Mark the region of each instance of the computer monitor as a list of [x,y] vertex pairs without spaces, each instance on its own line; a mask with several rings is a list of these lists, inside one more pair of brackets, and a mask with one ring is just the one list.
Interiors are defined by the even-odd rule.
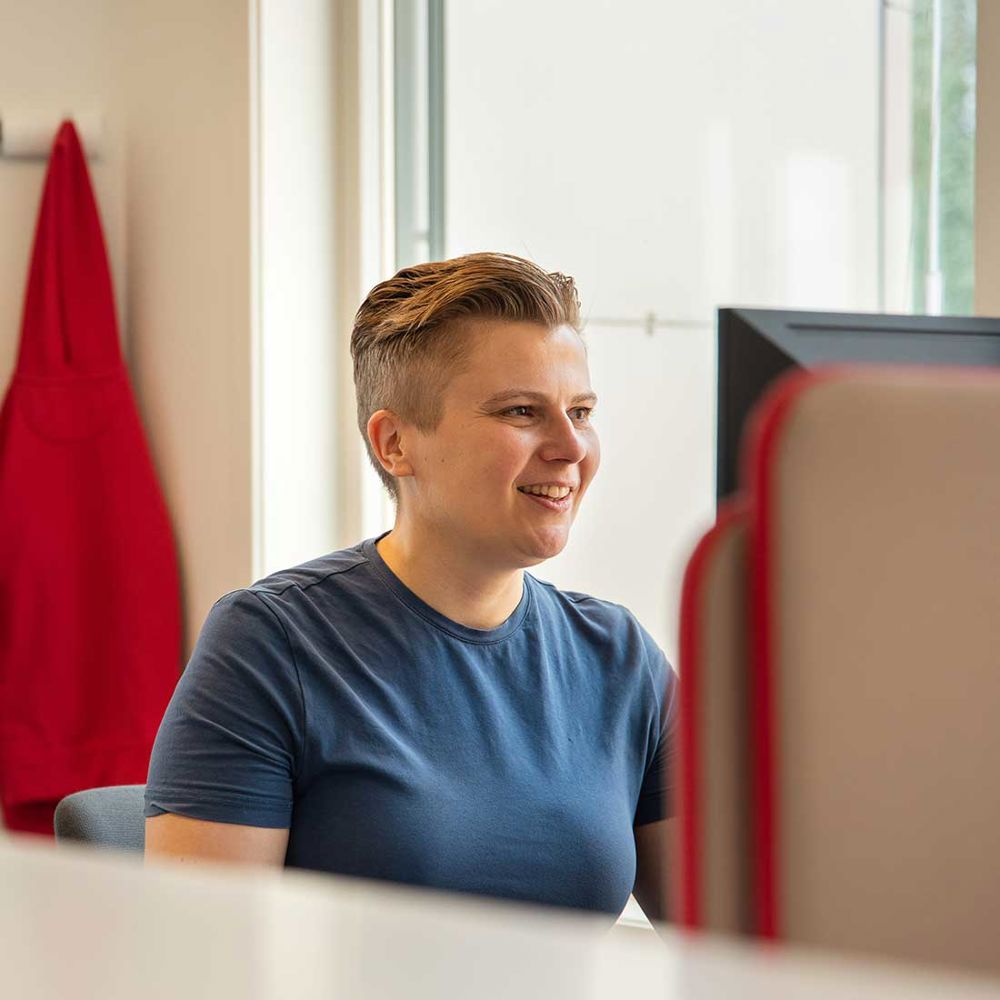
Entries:
[[718,356],[717,499],[724,499],[737,489],[740,443],[748,415],[771,382],[786,370],[830,363],[867,363],[1000,366],[1000,318],[943,317],[812,312],[758,309],[722,308],[718,310]]

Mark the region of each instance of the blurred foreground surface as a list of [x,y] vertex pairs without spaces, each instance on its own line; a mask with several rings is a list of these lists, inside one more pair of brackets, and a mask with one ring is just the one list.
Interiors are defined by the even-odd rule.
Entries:
[[1000,982],[941,971],[843,959],[795,950],[754,948],[719,940],[608,929],[604,919],[307,874],[161,865],[145,867],[139,859],[12,837],[0,840],[0,973],[4,995],[29,1000],[67,996],[109,999],[123,997],[302,998],[344,996],[359,1000],[456,997],[582,1000],[601,997],[727,998],[862,1000],[1000,997]]

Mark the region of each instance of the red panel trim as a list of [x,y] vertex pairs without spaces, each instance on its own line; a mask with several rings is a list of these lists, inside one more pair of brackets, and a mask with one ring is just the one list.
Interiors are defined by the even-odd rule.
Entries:
[[701,709],[700,679],[703,671],[703,655],[702,630],[704,586],[707,567],[720,539],[736,521],[745,516],[745,504],[740,497],[720,503],[716,523],[699,541],[688,562],[683,579],[680,607],[679,652],[680,669],[679,708],[678,788],[681,800],[680,817],[680,873],[674,884],[678,886],[679,904],[675,909],[681,925],[687,928],[703,927],[702,897],[703,883],[701,843],[703,838],[702,765],[698,719]]
[[782,378],[758,405],[749,425],[742,458],[744,476],[750,499],[749,535],[750,699],[752,830],[752,917],[756,933],[766,938],[781,937],[779,867],[780,833],[777,822],[777,768],[780,762],[774,723],[774,676],[779,668],[775,660],[773,578],[777,557],[775,550],[776,492],[774,483],[779,436],[796,401],[817,379],[817,371],[796,371]]

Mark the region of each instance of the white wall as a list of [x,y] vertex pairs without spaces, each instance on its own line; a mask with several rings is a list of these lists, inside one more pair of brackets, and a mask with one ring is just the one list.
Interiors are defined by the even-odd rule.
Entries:
[[465,0],[447,5],[447,248],[449,255],[481,249],[510,250],[576,276],[589,317],[637,319],[647,312],[692,323],[647,336],[640,329],[590,322],[587,335],[605,459],[565,553],[535,571],[560,585],[622,602],[634,610],[672,657],[676,657],[676,618],[682,569],[697,535],[714,516],[714,307],[729,304],[868,310],[876,308],[877,104],[877,8],[873,0],[719,1],[709,4],[643,0]]

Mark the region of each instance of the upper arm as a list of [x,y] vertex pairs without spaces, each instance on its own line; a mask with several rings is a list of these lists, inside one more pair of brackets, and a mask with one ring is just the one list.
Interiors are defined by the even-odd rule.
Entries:
[[667,921],[670,917],[669,901],[670,897],[669,877],[677,821],[673,819],[665,819],[633,827],[636,852],[636,875],[633,895],[649,921]]
[[272,866],[283,866],[289,835],[288,828],[271,828],[207,821],[170,813],[147,818],[145,825],[145,856],[171,858],[180,862],[223,861]]
[[649,921],[667,921],[670,916],[670,900],[669,881],[674,839],[677,835],[678,820],[671,818],[673,807],[673,758],[675,749],[678,700],[678,678],[662,654],[653,644],[652,662],[658,667],[654,672],[654,694],[659,700],[657,726],[650,733],[650,754],[638,800],[633,828],[636,856],[636,876],[633,894]]
[[[154,841],[159,843],[160,829],[169,829],[172,844],[187,821],[232,828],[285,829],[290,825],[295,782],[303,762],[304,702],[294,658],[284,628],[260,597],[246,591],[229,594],[214,606],[202,630],[188,666],[180,678],[164,716],[151,753],[145,792],[145,812]],[[228,840],[235,835],[218,832],[209,841]]]

